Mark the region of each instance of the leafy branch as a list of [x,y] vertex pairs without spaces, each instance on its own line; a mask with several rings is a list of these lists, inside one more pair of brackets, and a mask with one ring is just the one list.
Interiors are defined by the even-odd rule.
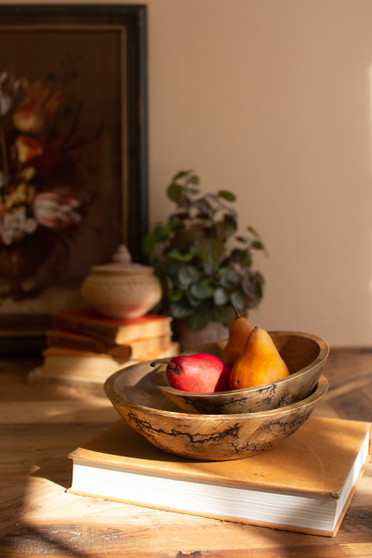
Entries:
[[143,242],[143,249],[149,257],[162,284],[163,290],[162,311],[178,319],[187,318],[190,329],[199,330],[212,320],[227,324],[232,318],[234,305],[241,313],[258,306],[263,296],[264,278],[259,272],[252,269],[254,251],[265,251],[265,247],[257,231],[249,225],[244,235],[237,235],[238,227],[238,215],[232,204],[236,201],[236,196],[228,190],[220,190],[215,194],[200,194],[199,177],[191,171],[179,171],[172,179],[166,191],[169,199],[176,205],[176,209],[169,217],[167,223],[156,223]]

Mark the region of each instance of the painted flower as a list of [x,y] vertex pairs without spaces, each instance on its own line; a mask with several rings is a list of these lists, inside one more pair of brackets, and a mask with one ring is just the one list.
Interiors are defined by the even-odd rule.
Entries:
[[24,168],[19,172],[19,179],[23,181],[28,182],[35,176],[35,168],[32,166],[28,166]]
[[23,82],[24,97],[17,106],[13,114],[13,123],[18,130],[25,134],[39,134],[45,127],[47,122],[54,113],[60,104],[62,97],[61,90],[53,91],[45,84],[39,80],[30,84],[26,79]]
[[5,69],[0,70],[0,115],[3,116],[9,112],[13,105],[17,97],[20,85],[20,81],[11,73]]
[[[95,141],[101,134],[103,127],[101,123],[95,131],[87,125],[85,100],[80,89],[73,90],[72,83],[79,75],[77,64],[80,56],[64,55],[57,70],[51,70],[43,77],[30,77],[25,72],[20,79],[8,67],[0,66],[0,266],[2,280],[8,281],[9,293],[13,298],[33,293],[24,282],[24,278],[34,276],[37,287],[44,287],[36,274],[42,264],[47,262],[56,246],[66,246],[72,239],[85,215],[85,209],[92,202],[88,180],[94,163],[89,156],[81,158],[75,152]],[[22,68],[27,68],[27,62],[22,60]],[[80,194],[74,193],[75,188]]]
[[9,245],[23,238],[27,234],[32,234],[37,229],[37,223],[35,219],[26,215],[25,207],[18,207],[13,210],[6,213],[0,218],[0,237],[4,245]]
[[79,202],[71,196],[55,192],[45,192],[36,195],[33,205],[34,216],[39,224],[51,229],[59,229],[66,228],[79,223],[83,217],[75,210],[79,207]]
[[10,209],[15,206],[23,204],[24,205],[30,206],[34,200],[35,194],[35,190],[34,186],[30,185],[25,182],[23,182],[14,187],[7,196],[3,204],[6,209]]
[[39,141],[34,138],[26,136],[21,135],[17,137],[15,144],[17,152],[18,161],[23,164],[27,164],[35,158],[41,156],[43,153],[43,148]]

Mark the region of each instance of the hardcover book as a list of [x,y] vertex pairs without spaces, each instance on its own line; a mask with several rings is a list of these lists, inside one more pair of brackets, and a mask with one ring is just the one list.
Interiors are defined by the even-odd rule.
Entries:
[[110,341],[119,344],[126,344],[138,339],[150,338],[165,335],[171,333],[171,317],[161,315],[147,314],[141,317],[135,318],[119,319],[107,318],[100,316],[91,309],[86,308],[81,309],[56,312],[53,316],[53,329],[64,329],[85,335],[89,335]]
[[[95,353],[87,351],[82,351],[57,347],[49,347],[43,352],[44,360],[43,364],[40,370],[40,375],[53,377],[57,376],[66,377],[84,378],[95,380],[105,381],[107,377],[122,368],[130,366],[139,362],[139,359],[123,359],[114,355],[103,353]],[[171,342],[167,348],[148,354],[149,360],[160,358],[165,358],[175,356],[179,353],[179,344],[176,342]]]
[[96,353],[106,353],[119,360],[125,361],[130,359],[145,360],[150,360],[161,351],[167,349],[172,343],[171,332],[158,336],[134,340],[125,344],[119,344],[100,338],[60,329],[47,330],[47,343],[50,348],[60,348],[84,351]]
[[72,452],[69,456],[73,461],[73,478],[69,492],[128,503],[227,520],[327,536],[335,536],[352,497],[358,481],[367,463],[370,450],[370,423],[347,420],[311,417],[296,433],[271,449],[253,457],[229,461],[206,462],[189,460],[168,454],[153,446],[121,420],[96,437]]

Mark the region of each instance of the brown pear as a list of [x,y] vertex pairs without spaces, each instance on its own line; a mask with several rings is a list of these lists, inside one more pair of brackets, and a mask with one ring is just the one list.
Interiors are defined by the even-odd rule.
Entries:
[[231,368],[242,353],[247,340],[254,327],[245,317],[238,317],[229,325],[228,341],[221,354],[221,360]]
[[248,388],[276,381],[289,376],[289,371],[286,364],[280,355],[272,339],[267,331],[263,329],[255,327],[250,334],[240,356],[235,363],[231,371],[229,381],[229,387],[231,390]]

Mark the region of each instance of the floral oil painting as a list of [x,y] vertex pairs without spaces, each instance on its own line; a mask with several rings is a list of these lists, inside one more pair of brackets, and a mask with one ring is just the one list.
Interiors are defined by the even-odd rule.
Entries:
[[0,34],[0,328],[12,317],[27,319],[36,314],[42,316],[63,308],[79,305],[79,285],[92,265],[109,261],[119,244],[125,240],[125,214],[127,199],[125,179],[127,173],[125,151],[126,138],[125,83],[123,79],[125,52],[122,31],[113,32],[108,29],[52,29],[40,27],[36,29],[1,29]]

